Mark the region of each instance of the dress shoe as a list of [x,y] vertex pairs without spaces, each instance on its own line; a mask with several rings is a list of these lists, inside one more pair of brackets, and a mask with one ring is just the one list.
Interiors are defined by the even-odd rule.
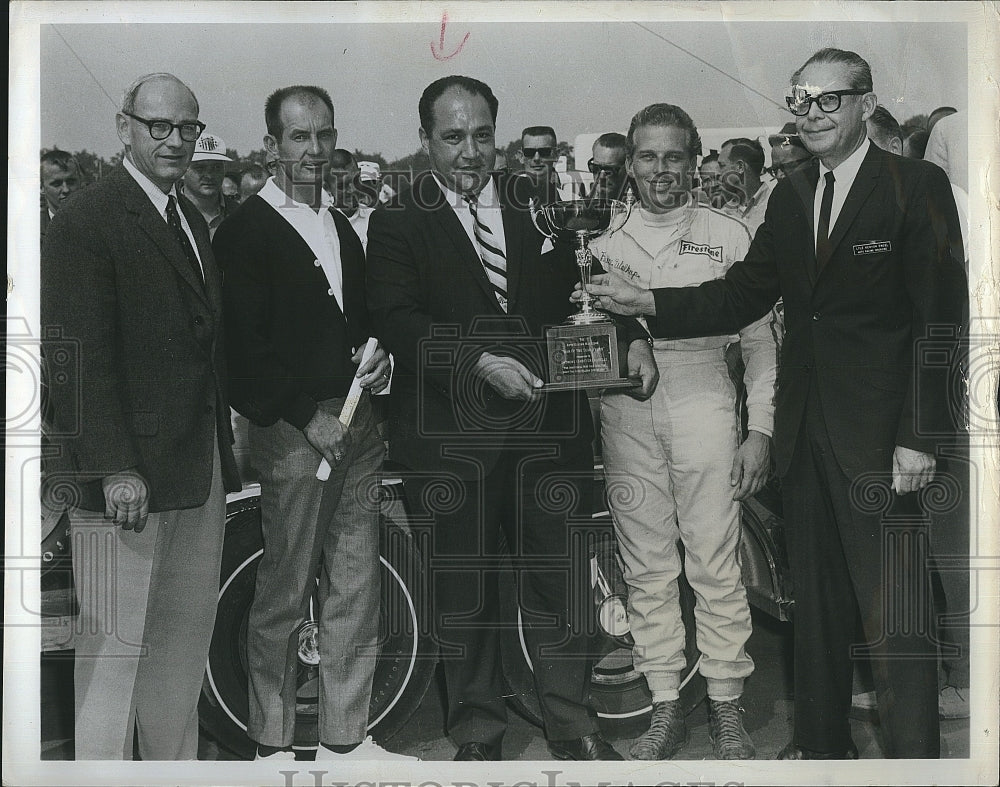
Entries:
[[595,732],[576,739],[548,741],[548,746],[553,757],[558,760],[612,760],[621,761],[625,758],[620,754],[608,743],[604,740],[600,733]]
[[473,741],[462,744],[454,757],[454,761],[498,761],[502,759],[501,754],[501,744],[489,744],[482,742]]
[[840,752],[819,752],[797,746],[793,743],[788,743],[778,754],[776,759],[781,760],[855,760],[859,758],[857,747],[852,742],[846,751]]

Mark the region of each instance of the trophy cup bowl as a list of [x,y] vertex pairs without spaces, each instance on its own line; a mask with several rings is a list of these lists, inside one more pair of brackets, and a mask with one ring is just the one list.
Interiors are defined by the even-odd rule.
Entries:
[[[627,219],[632,205],[625,201],[610,199],[586,199],[554,202],[536,209],[532,214],[536,227],[552,240],[573,243],[583,291],[583,299],[578,313],[569,318],[573,325],[590,324],[611,321],[607,315],[593,308],[587,288],[591,281],[592,255],[589,249],[589,241],[606,233],[620,229]],[[549,231],[542,230],[536,217],[539,212],[544,219]]]
[[610,199],[592,199],[557,201],[543,206],[532,204],[531,216],[537,230],[554,242],[571,243],[574,248],[583,294],[579,311],[569,317],[564,325],[546,329],[548,380],[542,390],[599,389],[637,386],[640,382],[627,376],[627,347],[619,346],[617,325],[608,315],[594,308],[587,289],[590,285],[593,256],[589,248],[590,240],[621,228],[628,218],[634,199],[630,191],[625,201]]

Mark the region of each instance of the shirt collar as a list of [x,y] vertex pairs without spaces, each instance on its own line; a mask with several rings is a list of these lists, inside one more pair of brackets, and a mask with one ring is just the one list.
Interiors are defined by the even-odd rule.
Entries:
[[[455,208],[463,207],[467,204],[465,196],[461,195],[447,187],[436,171],[431,173],[441,189],[449,205]],[[489,177],[484,187],[475,198],[479,207],[492,207],[497,205],[495,189],[492,177]]]
[[[287,194],[277,185],[272,175],[257,194],[276,210],[285,210],[292,208],[308,210],[312,214],[317,214],[313,207],[305,203],[299,202]],[[333,203],[332,198],[325,189],[321,193],[321,206],[329,208]]]
[[823,180],[827,172],[833,171],[835,175],[835,183],[853,183],[862,164],[867,154],[871,144],[870,140],[866,138],[856,151],[832,170],[824,166],[820,160],[819,165],[819,181]]
[[176,201],[177,195],[176,187],[173,183],[168,193],[165,193],[135,166],[127,155],[123,159],[123,166],[147,195],[161,215],[165,215],[168,202],[168,196],[174,196]]
[[756,206],[768,191],[769,187],[767,183],[762,182],[761,185],[748,202],[744,210],[744,214],[748,212]]

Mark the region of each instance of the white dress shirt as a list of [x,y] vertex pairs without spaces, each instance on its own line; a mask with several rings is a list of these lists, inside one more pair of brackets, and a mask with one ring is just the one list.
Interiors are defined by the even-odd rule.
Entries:
[[[146,194],[163,220],[168,223],[166,212],[169,201],[168,197],[172,195],[177,202],[177,193],[176,188],[173,184],[169,192],[165,193],[140,171],[127,157],[122,158],[124,167]],[[201,261],[198,247],[185,215],[178,204],[177,211],[183,229],[189,240],[196,257],[202,269],[202,275],[204,279],[204,267]]]
[[[501,210],[492,178],[491,177],[477,197],[477,214],[481,222],[489,228],[496,242],[496,246],[507,256],[506,243]],[[435,172],[434,178],[442,190],[448,203],[452,207],[476,250],[482,253],[474,233],[474,221],[468,205],[463,196],[449,189]]]
[[825,189],[825,173],[832,171],[834,175],[834,193],[829,224],[829,234],[832,235],[837,219],[849,192],[856,178],[861,165],[872,143],[866,138],[860,147],[846,159],[832,170],[819,163],[819,178],[814,198],[814,246],[815,244],[815,234],[818,228],[823,193]]
[[277,185],[272,177],[267,180],[258,195],[274,209],[305,241],[316,256],[315,264],[322,267],[330,286],[328,294],[335,297],[343,312],[343,278],[340,241],[335,222],[330,210],[332,203],[328,193],[323,192],[321,208],[318,212],[308,205],[294,200]]

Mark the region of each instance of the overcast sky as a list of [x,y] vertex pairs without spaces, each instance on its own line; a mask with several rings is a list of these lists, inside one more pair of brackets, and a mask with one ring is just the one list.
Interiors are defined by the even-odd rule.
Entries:
[[[871,62],[877,95],[899,120],[946,104],[965,109],[968,83],[965,24],[871,21],[718,21],[720,14],[706,13],[704,21],[477,22],[473,5],[453,6],[439,57],[440,18],[401,23],[298,22],[306,11],[289,5],[282,24],[247,21],[243,23],[162,24],[151,22],[80,24],[79,16],[40,28],[41,145],[76,151],[85,148],[107,157],[120,150],[112,122],[121,91],[138,75],[153,71],[171,71],[192,87],[201,103],[201,119],[241,154],[262,146],[264,99],[274,88],[298,82],[326,86],[334,99],[341,146],[381,153],[390,161],[414,151],[418,145],[417,101],[423,88],[434,79],[452,73],[468,74],[488,82],[500,100],[497,141],[515,139],[525,125],[549,124],[570,143],[579,133],[627,130],[629,117],[646,104],[662,100],[683,106],[700,127],[778,127],[791,118],[780,106],[789,74],[817,49],[829,45],[855,50]],[[249,20],[256,10],[242,4],[220,18]],[[363,6],[361,13],[370,19],[375,13]],[[201,8],[217,9],[222,6],[205,2]]]

